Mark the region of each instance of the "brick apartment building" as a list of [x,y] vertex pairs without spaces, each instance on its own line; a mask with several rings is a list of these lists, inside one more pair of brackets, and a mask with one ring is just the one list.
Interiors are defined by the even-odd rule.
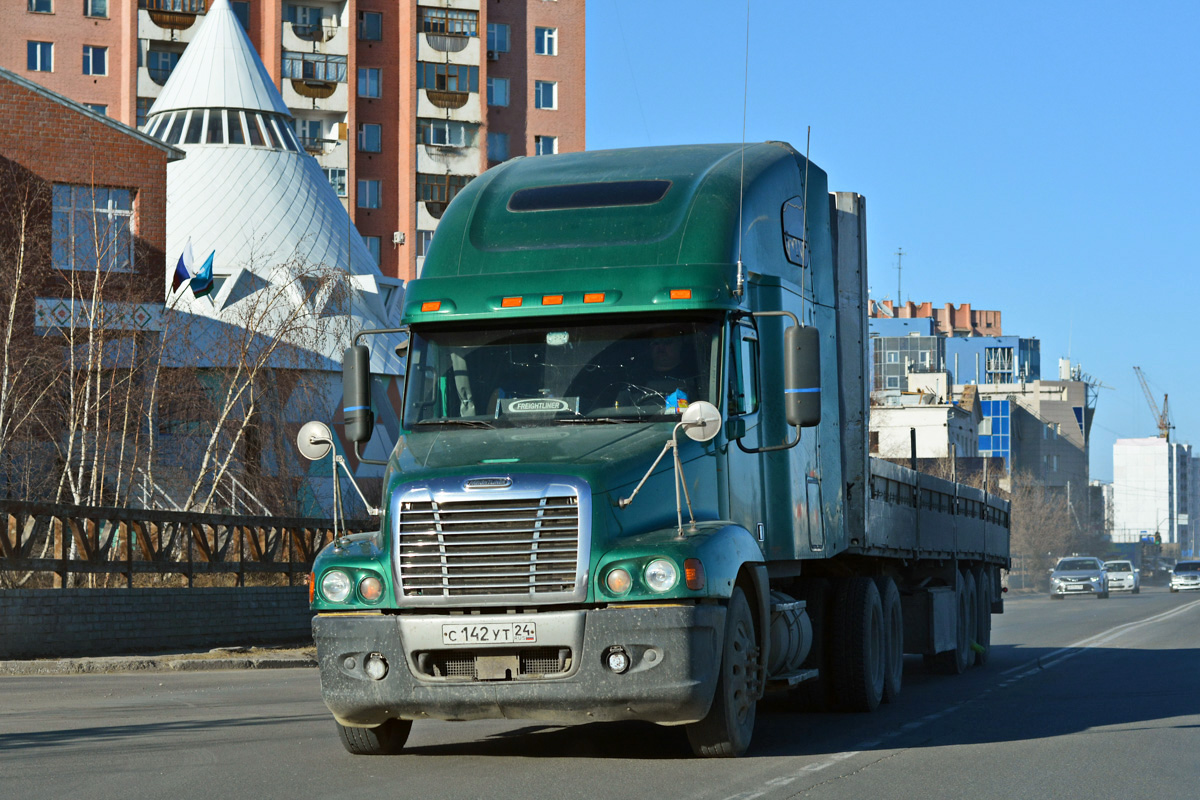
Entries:
[[[296,133],[337,191],[385,276],[414,278],[445,205],[473,177],[508,158],[585,149],[585,0],[276,0],[230,2],[295,119]],[[0,7],[0,22],[9,32],[0,48],[0,65],[130,125],[140,127],[209,5],[223,0],[111,0],[15,0]]]
[[[33,238],[33,263],[42,266],[39,295],[58,296],[69,282],[62,276],[100,271],[111,276],[123,296],[144,296],[160,307],[166,230],[166,175],[168,162],[184,157],[184,153],[10,71],[0,68],[0,88],[6,101],[0,104],[0,160],[4,185],[0,198],[11,221],[15,204],[24,202],[41,216],[32,224],[47,235]],[[15,231],[7,228],[3,233],[9,246]]]

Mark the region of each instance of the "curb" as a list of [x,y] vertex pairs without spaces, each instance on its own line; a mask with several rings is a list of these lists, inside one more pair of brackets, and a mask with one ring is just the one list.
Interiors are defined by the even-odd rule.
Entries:
[[0,661],[0,676],[44,676],[154,672],[181,672],[262,669],[314,668],[318,665],[315,658],[304,656],[272,656],[213,658],[197,658],[185,656],[138,657],[105,657],[70,659],[21,661]]

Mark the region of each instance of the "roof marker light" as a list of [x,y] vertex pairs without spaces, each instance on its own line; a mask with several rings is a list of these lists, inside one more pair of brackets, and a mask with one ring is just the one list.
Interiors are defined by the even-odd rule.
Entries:
[[523,298],[521,297],[504,297],[501,304],[505,308],[518,307],[522,306]]
[[424,301],[421,306],[421,312],[432,312],[439,311],[441,307],[441,301]]
[[584,293],[584,303],[603,303],[605,299],[605,293]]
[[675,300],[688,300],[692,299],[692,289],[672,289],[670,292],[670,299]]
[[546,295],[542,297],[542,305],[561,305],[563,302],[563,295],[559,294],[560,295]]

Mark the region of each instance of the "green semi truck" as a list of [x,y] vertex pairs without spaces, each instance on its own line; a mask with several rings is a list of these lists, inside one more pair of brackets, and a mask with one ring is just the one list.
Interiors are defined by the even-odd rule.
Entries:
[[[1008,566],[1008,502],[868,455],[865,201],[857,194],[828,192],[826,174],[786,143],[678,146],[513,159],[474,179],[446,208],[419,277],[408,284],[403,313],[407,363],[399,436],[386,463],[378,532],[340,537],[317,557],[310,580],[323,698],[352,754],[400,752],[414,720],[530,719],[564,723],[630,719],[684,727],[698,756],[737,756],[751,744],[757,701],[769,690],[794,692],[816,706],[868,712],[900,692],[905,653],[922,654],[930,667],[955,674],[987,659],[992,613],[1001,613],[1000,570]],[[387,402],[371,385],[364,330],[346,354],[344,423],[355,450],[374,438],[372,402]],[[302,431],[301,449],[332,438]]]

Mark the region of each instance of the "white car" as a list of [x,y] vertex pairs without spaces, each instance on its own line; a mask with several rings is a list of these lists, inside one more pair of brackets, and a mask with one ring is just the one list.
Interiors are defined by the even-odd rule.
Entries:
[[1169,587],[1170,592],[1175,592],[1189,590],[1200,590],[1200,561],[1180,561],[1175,566],[1171,575]]
[[1140,577],[1139,570],[1133,566],[1132,562],[1127,560],[1114,560],[1103,563],[1108,577],[1109,591],[1128,591],[1133,594],[1140,594]]
[[1103,562],[1099,558],[1087,557],[1070,557],[1061,559],[1051,572],[1050,581],[1050,598],[1060,600],[1069,595],[1079,595],[1090,594],[1099,599],[1109,599],[1109,585]]

